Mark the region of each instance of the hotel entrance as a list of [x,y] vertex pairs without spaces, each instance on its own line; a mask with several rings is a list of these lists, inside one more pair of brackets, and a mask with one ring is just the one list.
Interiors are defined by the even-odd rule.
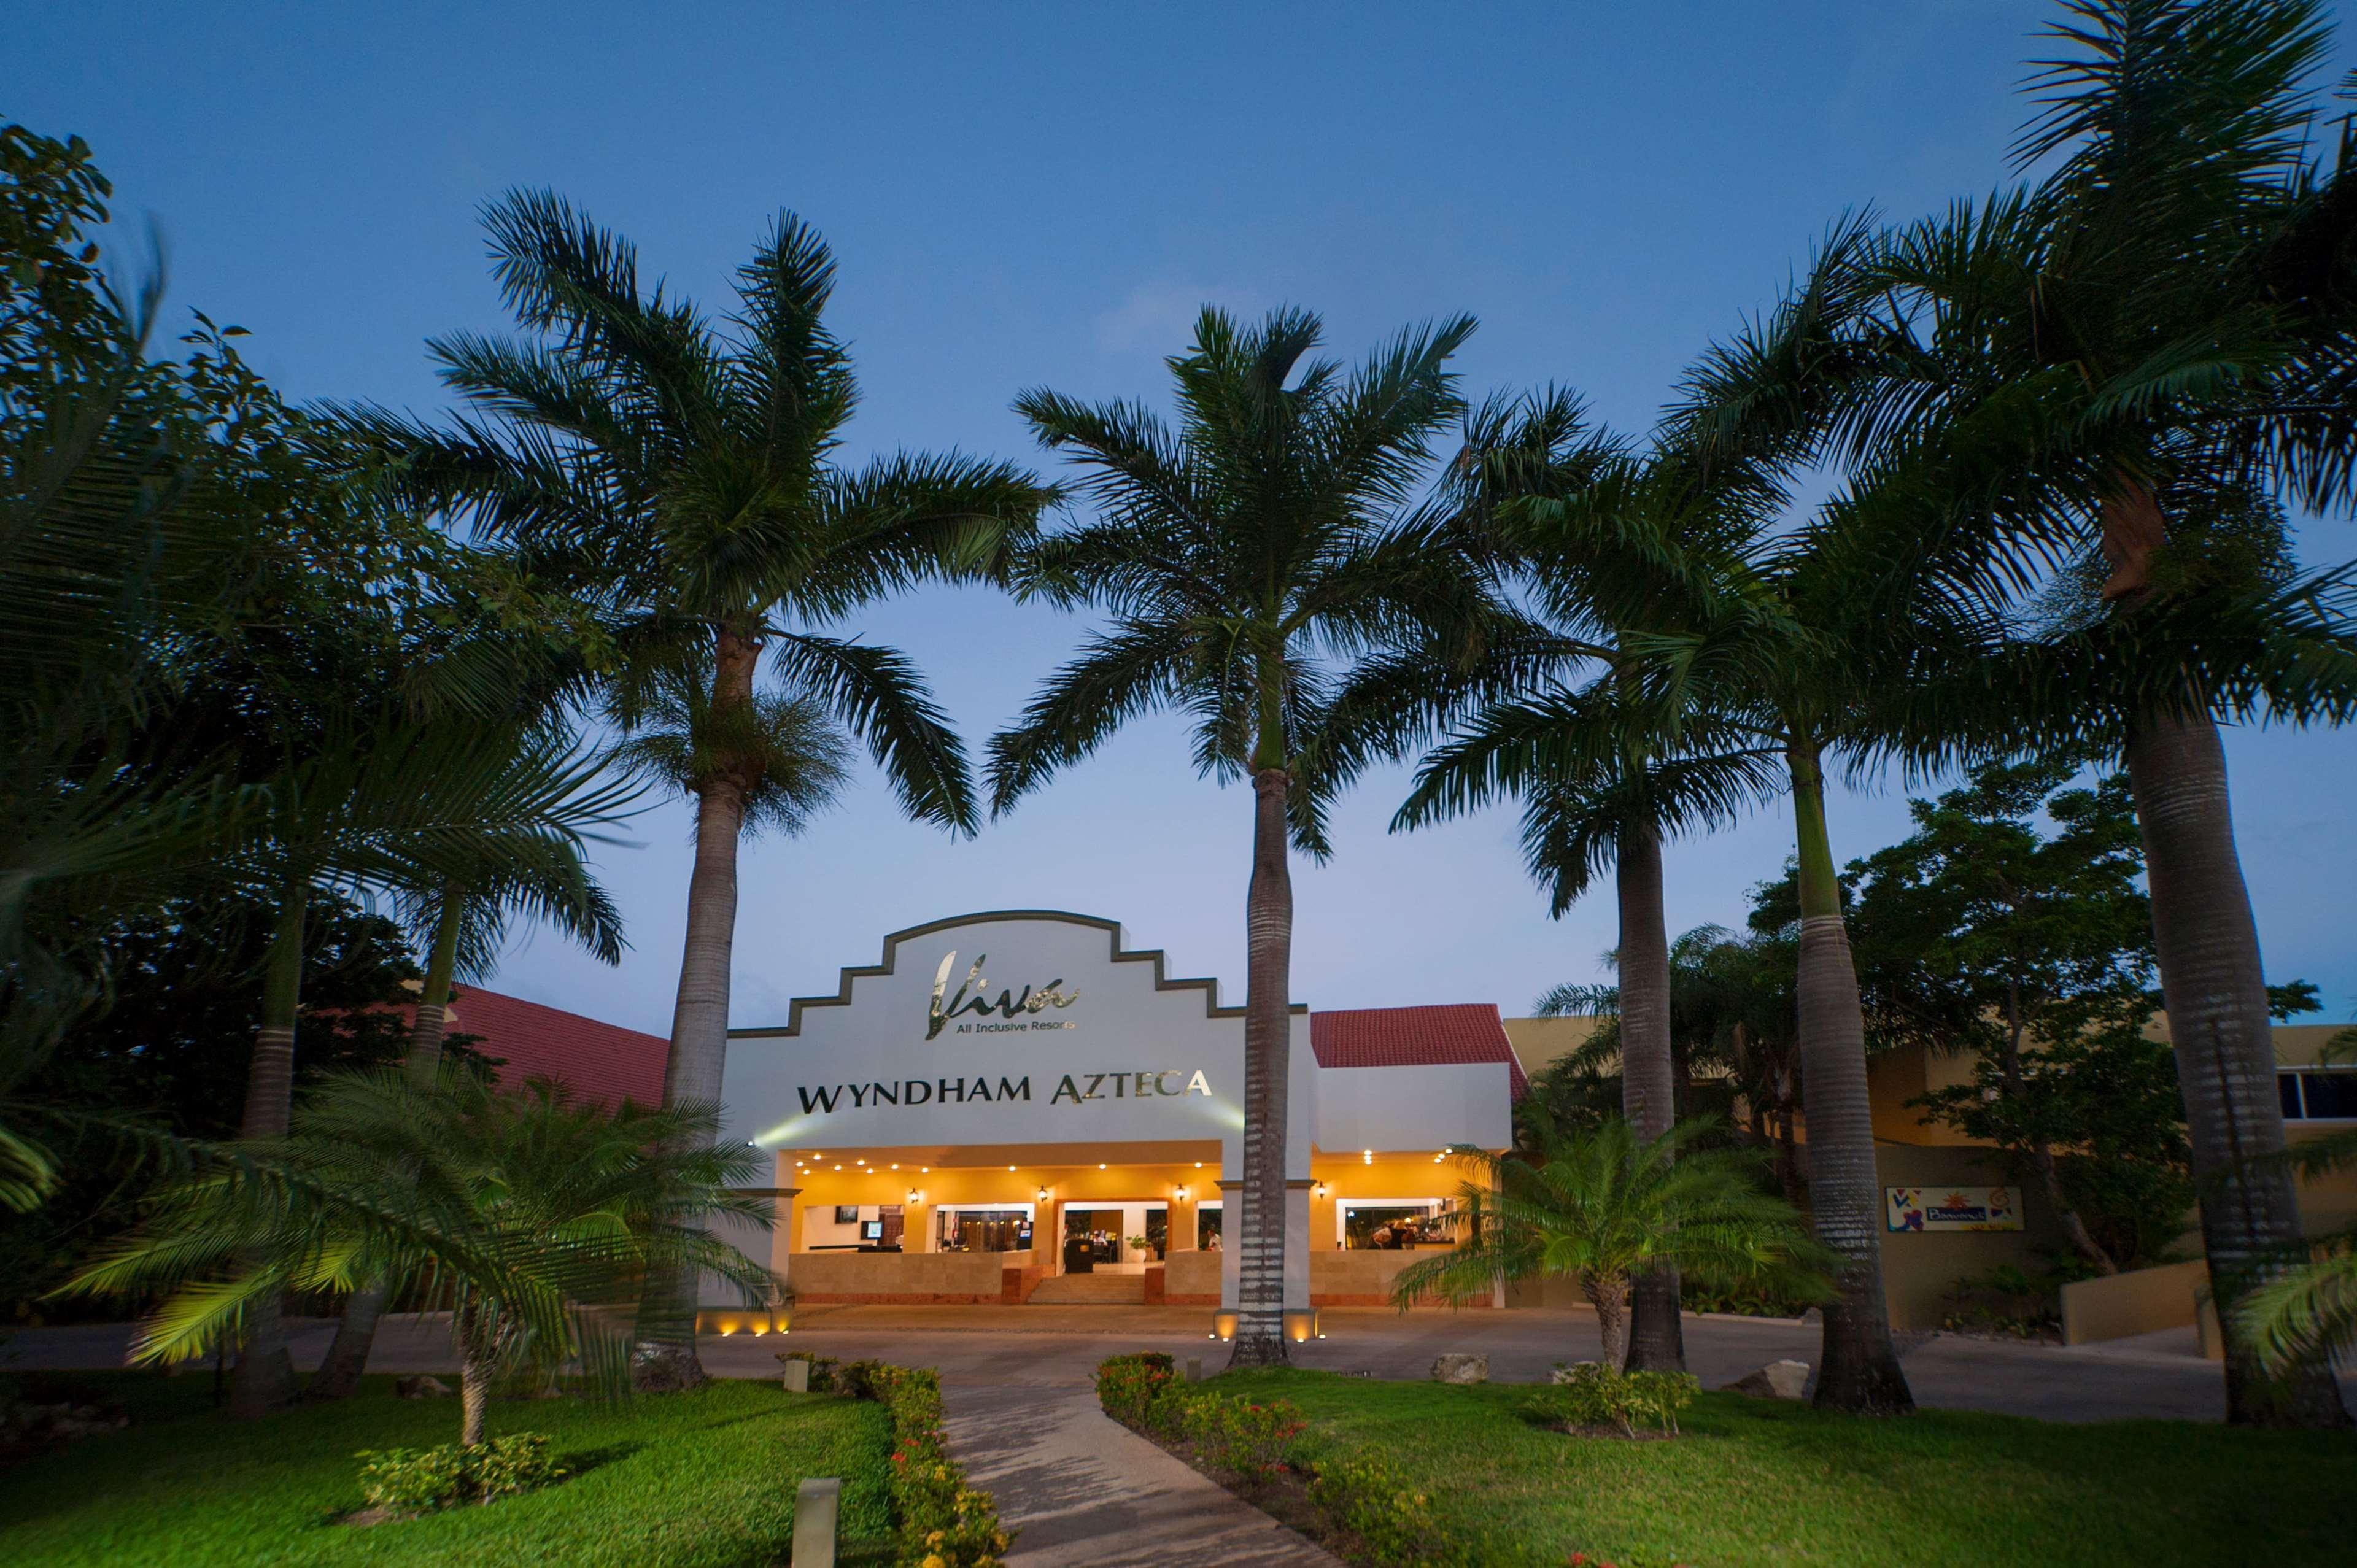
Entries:
[[[888,936],[879,962],[842,969],[834,993],[796,998],[783,1022],[730,1029],[725,1136],[770,1155],[773,1229],[740,1240],[800,1303],[1003,1305],[1122,1302],[1232,1311],[1241,1289],[1239,1235],[1246,1075],[1243,1008],[1222,1005],[1213,982],[1168,976],[1158,953],[1126,947],[1116,922],[1055,911],[997,911],[936,921]],[[1338,1015],[1349,1027],[1319,1033],[1306,1007],[1291,1015],[1283,1203],[1286,1308],[1384,1302],[1390,1275],[1448,1237],[1440,1211],[1458,1177],[1440,1152],[1452,1144],[1506,1145],[1517,1069],[1493,1008],[1411,1009]]]

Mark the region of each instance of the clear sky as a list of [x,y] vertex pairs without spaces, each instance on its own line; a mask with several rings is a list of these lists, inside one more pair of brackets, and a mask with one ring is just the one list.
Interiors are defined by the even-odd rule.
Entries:
[[[866,392],[853,454],[906,446],[1033,456],[1007,403],[1020,387],[1157,399],[1199,304],[1320,310],[1334,350],[1353,358],[1407,321],[1469,309],[1483,325],[1460,362],[1470,392],[1566,381],[1617,426],[1642,429],[1693,353],[1772,298],[1831,218],[1854,205],[1908,218],[1996,182],[2021,106],[2013,91],[2050,5],[2005,0],[1508,5],[26,5],[0,58],[0,113],[92,144],[131,226],[151,220],[167,244],[174,301],[251,328],[250,355],[291,396],[443,405],[421,349],[428,334],[501,326],[476,220],[480,203],[512,185],[550,185],[639,242],[644,269],[713,304],[775,209],[792,207],[830,238],[842,268],[834,323],[854,346]],[[838,966],[874,961],[885,931],[968,909],[1046,906],[1105,915],[1241,1002],[1250,793],[1196,779],[1177,725],[1143,724],[969,843],[900,822],[873,777],[802,840],[756,842],[743,857],[735,1021],[780,1022],[791,995],[834,991]],[[1376,776],[1338,813],[1333,863],[1297,868],[1294,995],[1318,1008],[1491,1000],[1516,1014],[1553,983],[1598,977],[1614,926],[1609,894],[1551,923],[1523,873],[1506,811],[1409,837],[1384,833],[1405,775]],[[2272,977],[2318,980],[2337,1019],[2357,1004],[2350,922],[2357,739],[2343,732],[2231,734],[2236,822]],[[499,988],[637,1027],[667,1033],[684,908],[689,816],[676,802],[647,814],[599,868],[627,915],[633,952],[608,971],[544,934],[509,954]],[[975,750],[1073,643],[1082,623],[973,589],[920,594],[864,617],[857,629],[917,657]],[[1741,920],[1747,889],[1781,866],[1791,822],[1781,802],[1734,831],[1668,853],[1671,928]],[[1861,855],[1904,832],[1904,793],[1890,784],[1835,801],[1835,853]],[[2309,525],[2310,560],[2357,555],[2348,522]]]

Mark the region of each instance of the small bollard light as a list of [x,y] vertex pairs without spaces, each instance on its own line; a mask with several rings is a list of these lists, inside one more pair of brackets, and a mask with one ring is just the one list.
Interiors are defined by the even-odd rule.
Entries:
[[783,1387],[786,1391],[795,1393],[807,1393],[811,1362],[798,1358],[785,1362],[783,1366]]
[[837,1523],[842,1481],[838,1478],[811,1477],[802,1480],[797,1487],[790,1561],[799,1568],[833,1568],[836,1562]]
[[1202,1362],[1200,1358],[1190,1358],[1187,1362],[1186,1380],[1189,1382],[1200,1382],[1202,1379]]

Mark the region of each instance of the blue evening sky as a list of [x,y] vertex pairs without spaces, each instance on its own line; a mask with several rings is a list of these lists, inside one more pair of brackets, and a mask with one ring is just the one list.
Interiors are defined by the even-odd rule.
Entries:
[[[291,396],[442,406],[421,348],[428,334],[502,326],[476,224],[479,204],[512,185],[550,185],[640,243],[643,269],[712,304],[777,207],[796,209],[833,242],[842,271],[833,321],[854,345],[866,395],[852,451],[950,446],[1033,459],[1008,401],[1020,387],[1161,399],[1162,366],[1205,300],[1248,313],[1291,302],[1323,312],[1333,350],[1353,358],[1407,321],[1468,309],[1483,324],[1461,362],[1469,392],[1566,381],[1616,426],[1643,428],[1693,353],[1771,298],[1831,218],[1861,203],[1906,218],[1993,184],[2022,108],[2012,91],[2050,5],[2005,0],[1757,5],[117,5],[86,0],[20,12],[0,68],[0,113],[92,144],[132,229],[151,219],[167,244],[174,302],[252,328],[251,357]],[[969,843],[905,823],[873,775],[805,837],[748,846],[737,947],[735,1021],[780,1022],[790,995],[834,991],[838,966],[874,961],[885,931],[963,910],[1044,906],[1107,915],[1241,1002],[1250,792],[1197,779],[1177,724],[1144,723]],[[1518,1013],[1555,982],[1599,977],[1615,925],[1608,890],[1554,923],[1523,874],[1508,811],[1406,837],[1385,834],[1405,774],[1372,778],[1338,813],[1333,863],[1297,866],[1294,995],[1321,1008],[1479,1000]],[[2337,1019],[2357,1005],[2357,960],[2347,939],[2357,841],[2342,791],[2357,775],[2357,737],[2335,732],[2230,735],[2236,822],[2272,977],[2318,980]],[[667,1033],[689,866],[687,809],[667,801],[599,859],[634,945],[619,970],[605,970],[547,934],[518,943],[494,983],[527,997]],[[861,618],[858,631],[915,655],[974,750],[1073,644],[1082,622],[975,590],[924,592]],[[1779,871],[1790,839],[1781,801],[1729,832],[1669,851],[1671,929],[1742,920],[1747,888]],[[1860,855],[1904,833],[1904,791],[1889,783],[1835,801],[1835,853]],[[2310,560],[2357,554],[2357,534],[2337,519],[2306,529]]]

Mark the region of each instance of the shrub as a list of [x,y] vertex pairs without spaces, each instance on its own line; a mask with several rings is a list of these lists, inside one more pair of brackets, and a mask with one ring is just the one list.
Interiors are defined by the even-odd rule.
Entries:
[[425,1450],[399,1449],[362,1452],[361,1493],[369,1505],[396,1513],[412,1514],[464,1502],[486,1502],[550,1484],[569,1473],[549,1455],[549,1437],[536,1434],[516,1434],[472,1445],[445,1444]]
[[891,1491],[900,1540],[899,1563],[909,1568],[998,1568],[1013,1537],[1000,1525],[992,1498],[965,1485],[963,1468],[948,1458],[942,1431],[942,1402],[937,1372],[867,1361],[856,1364],[856,1381],[887,1407],[893,1428]]
[[1699,1380],[1690,1374],[1655,1371],[1620,1372],[1593,1361],[1557,1367],[1557,1381],[1538,1394],[1525,1409],[1544,1420],[1574,1427],[1614,1426],[1633,1437],[1638,1420],[1649,1421],[1668,1435],[1678,1434],[1677,1414],[1690,1404],[1699,1390]]
[[1469,1568],[1477,1560],[1436,1518],[1429,1495],[1416,1488],[1403,1470],[1380,1457],[1333,1455],[1316,1460],[1308,1490],[1308,1500],[1329,1527],[1356,1537],[1374,1563],[1402,1568]]
[[1173,1358],[1161,1352],[1114,1356],[1101,1363],[1094,1377],[1102,1410],[1114,1419],[1134,1426],[1146,1424],[1149,1410],[1158,1396],[1176,1384]]
[[906,1370],[877,1359],[856,1359],[834,1367],[831,1379],[833,1391],[843,1397],[888,1402],[884,1387],[891,1375]]
[[1258,1486],[1286,1467],[1297,1440],[1308,1423],[1298,1407],[1281,1400],[1265,1404],[1206,1392],[1184,1404],[1185,1434],[1195,1442],[1205,1462]]

